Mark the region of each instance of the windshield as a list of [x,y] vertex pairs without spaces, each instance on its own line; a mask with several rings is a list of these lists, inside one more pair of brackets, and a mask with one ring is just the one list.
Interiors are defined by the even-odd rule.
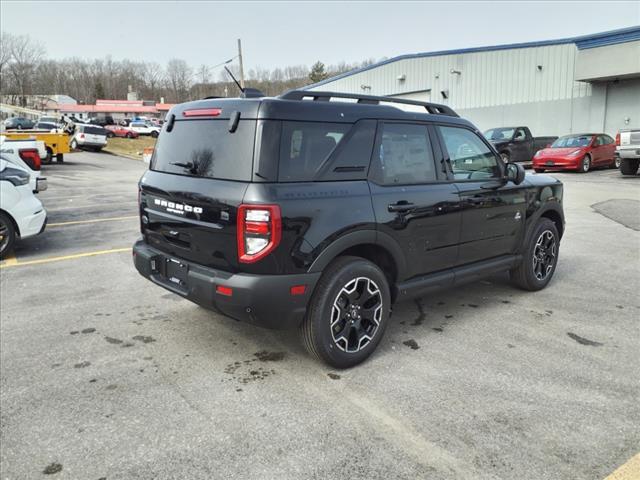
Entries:
[[253,173],[253,153],[256,125],[256,120],[240,120],[235,132],[229,132],[228,120],[186,120],[176,121],[171,132],[163,131],[157,142],[151,164],[151,170],[175,174],[231,180],[250,181]]
[[509,140],[513,137],[515,129],[513,128],[494,128],[496,129],[491,129],[484,132],[485,138],[491,141],[502,140]]
[[589,145],[593,137],[594,136],[588,135],[573,135],[561,137],[552,143],[551,148],[568,148],[585,147]]

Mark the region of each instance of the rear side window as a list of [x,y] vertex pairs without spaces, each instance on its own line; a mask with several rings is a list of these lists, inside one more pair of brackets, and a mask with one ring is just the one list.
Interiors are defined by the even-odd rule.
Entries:
[[234,133],[229,132],[228,120],[186,120],[176,121],[171,132],[163,131],[157,142],[151,164],[151,170],[175,174],[239,181],[251,181],[254,143],[256,126],[256,120],[240,120]]
[[311,181],[320,167],[328,158],[340,143],[350,128],[350,124],[310,122],[298,122],[284,121],[282,125],[282,131],[280,147],[279,181],[289,182],[294,181]]
[[374,154],[372,166],[372,177],[376,183],[383,185],[403,185],[428,183],[437,181],[437,177],[433,155],[427,127],[425,125],[394,123],[386,123],[381,126],[382,130],[379,143]]

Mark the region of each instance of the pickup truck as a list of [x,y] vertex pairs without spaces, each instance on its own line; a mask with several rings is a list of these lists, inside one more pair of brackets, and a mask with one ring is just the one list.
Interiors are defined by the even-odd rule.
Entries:
[[548,146],[558,138],[557,136],[537,137],[532,136],[529,128],[525,126],[520,126],[516,127],[509,127],[495,128],[485,131],[484,135],[494,146],[506,163],[513,162],[521,162],[530,167],[532,159],[536,152]]
[[630,129],[621,130],[616,136],[616,152],[620,161],[620,170],[623,175],[635,175],[638,171],[640,164],[640,128]]
[[66,132],[59,131],[23,130],[19,132],[3,132],[3,136],[12,140],[34,140],[42,145],[41,156],[43,163],[50,164],[55,156],[57,162],[64,162],[64,154],[70,152],[69,143],[69,136]]

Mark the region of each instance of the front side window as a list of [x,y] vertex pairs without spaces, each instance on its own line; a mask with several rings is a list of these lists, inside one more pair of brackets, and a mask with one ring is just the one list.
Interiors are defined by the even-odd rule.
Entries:
[[455,180],[500,178],[502,175],[502,170],[497,157],[481,139],[473,132],[464,128],[439,126],[439,128],[445,143],[448,153],[453,174]]
[[386,123],[381,126],[382,130],[379,143],[374,154],[372,179],[382,185],[400,185],[430,183],[438,180],[428,131],[426,125],[394,123]]

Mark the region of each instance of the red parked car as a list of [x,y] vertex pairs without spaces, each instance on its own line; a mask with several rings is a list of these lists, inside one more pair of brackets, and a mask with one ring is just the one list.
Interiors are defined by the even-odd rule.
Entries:
[[107,125],[104,127],[108,132],[106,136],[110,138],[117,137],[136,138],[140,135],[138,133],[127,127],[119,125]]
[[608,135],[600,133],[592,133],[590,134],[574,134],[561,137],[556,140],[548,147],[537,152],[534,157],[532,162],[535,172],[539,173],[549,170],[572,170],[584,173],[595,167],[604,167],[617,168],[615,155],[616,147],[614,140]]

